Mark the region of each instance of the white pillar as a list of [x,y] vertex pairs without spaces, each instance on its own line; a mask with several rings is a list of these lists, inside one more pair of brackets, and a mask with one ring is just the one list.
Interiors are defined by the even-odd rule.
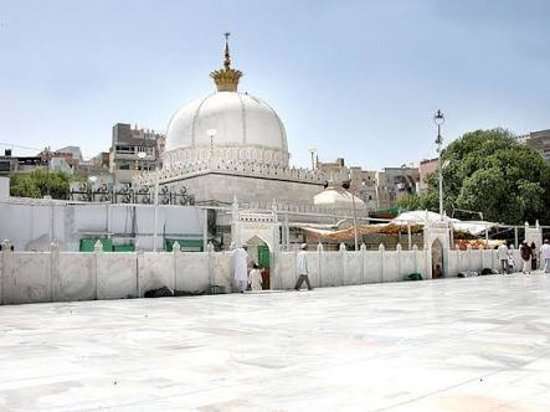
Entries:
[[208,241],[208,209],[204,209],[203,212],[203,251],[207,251]]
[[59,248],[57,243],[53,242],[50,245],[50,274],[49,283],[50,301],[55,302],[58,294],[56,292],[60,285],[60,273],[59,258],[60,260],[59,252]]
[[385,257],[384,256],[385,252],[385,248],[383,244],[382,243],[379,245],[379,249],[380,269],[380,283],[383,283],[384,281],[384,261]]
[[157,250],[157,246],[158,224],[159,202],[159,185],[160,173],[158,168],[155,173],[156,178],[155,179],[154,202],[154,221],[153,244],[153,251],[156,252]]
[[208,260],[208,274],[210,290],[214,290],[212,288],[215,284],[214,260],[215,256],[214,255],[214,247],[212,243],[208,242],[207,248]]
[[323,287],[323,278],[322,274],[323,266],[322,262],[323,256],[323,246],[321,242],[319,242],[317,246],[318,260],[318,273],[319,283],[319,287]]
[[341,280],[340,285],[343,286],[347,283],[345,282],[346,276],[346,251],[346,247],[344,243],[340,243],[339,249],[341,262],[342,272]]
[[136,275],[136,290],[137,298],[141,298],[143,294],[142,295],[141,284],[142,286],[140,268],[141,267],[143,266],[144,258],[144,254],[143,250],[139,250],[136,254],[136,267],[135,271]]
[[[420,273],[420,271],[418,265],[418,249],[417,245],[414,245],[413,248],[414,267],[415,274],[416,273]],[[424,275],[425,277],[425,274]]]
[[53,242],[55,237],[55,213],[53,201],[49,200],[50,206],[50,223],[49,238],[49,242]]
[[100,280],[99,279],[101,275],[101,256],[103,252],[103,245],[101,241],[99,240],[98,239],[94,246],[95,264],[95,291],[94,296],[97,301],[99,298],[99,284]]
[[362,243],[360,248],[361,264],[361,278],[359,283],[362,284],[366,284],[367,282],[366,267],[366,247],[365,243]]
[[174,274],[173,278],[174,290],[174,295],[177,288],[177,280],[178,270],[177,262],[181,249],[179,242],[175,241],[173,244],[172,248],[174,264],[173,266]]
[[402,260],[401,262],[402,256],[402,248],[401,244],[398,243],[396,247],[397,262],[398,270],[397,268],[398,276],[399,276],[398,280],[402,280]]
[[2,241],[2,253],[1,251],[2,264],[0,276],[0,304],[5,304],[7,300],[9,300],[6,289],[9,280],[14,278],[14,253],[11,249],[11,243],[7,240]]

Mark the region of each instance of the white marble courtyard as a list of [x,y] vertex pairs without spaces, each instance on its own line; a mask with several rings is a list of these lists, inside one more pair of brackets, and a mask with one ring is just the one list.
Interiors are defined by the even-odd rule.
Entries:
[[0,411],[37,411],[102,410],[144,411],[197,410],[201,411],[302,410],[437,411],[550,411],[550,276],[539,275],[518,275],[317,289],[312,292],[284,292],[280,293],[41,304],[0,307]]

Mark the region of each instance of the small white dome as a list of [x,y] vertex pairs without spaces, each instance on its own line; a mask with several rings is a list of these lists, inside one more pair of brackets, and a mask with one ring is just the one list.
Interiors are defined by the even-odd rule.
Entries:
[[257,98],[245,93],[221,91],[201,99],[196,100],[180,108],[170,120],[167,131],[166,150],[170,151],[176,149],[200,146],[207,146],[211,144],[207,131],[214,128],[216,132],[213,140],[214,146],[258,146],[264,148],[270,148],[286,152],[288,151],[286,133],[283,125],[277,114],[268,104]]
[[320,206],[335,208],[340,209],[349,209],[353,207],[353,202],[355,199],[355,207],[364,207],[364,203],[363,200],[352,194],[348,191],[340,189],[333,187],[328,187],[322,192],[314,196],[314,204]]

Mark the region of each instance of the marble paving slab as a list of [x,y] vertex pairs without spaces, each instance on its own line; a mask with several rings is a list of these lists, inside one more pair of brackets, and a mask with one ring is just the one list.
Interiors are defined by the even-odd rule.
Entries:
[[33,304],[0,307],[0,411],[169,411],[173,410],[218,411],[414,411],[429,412],[550,411],[550,275],[536,274],[528,276],[516,275],[325,288],[309,292],[253,293],[210,296]]

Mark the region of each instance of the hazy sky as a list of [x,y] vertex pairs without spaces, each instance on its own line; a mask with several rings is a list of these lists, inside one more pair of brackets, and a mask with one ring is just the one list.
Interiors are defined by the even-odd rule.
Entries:
[[307,147],[316,146],[323,161],[344,157],[348,163],[376,169],[419,160],[434,154],[432,113],[440,107],[448,117],[444,129],[446,141],[472,129],[502,126],[518,133],[550,128],[550,1],[517,0],[471,1],[364,1],[286,1],[52,0],[46,1],[0,0],[0,141],[32,147],[79,145],[87,158],[109,148],[113,123],[126,122],[165,132],[169,118],[178,107],[215,89],[208,73],[222,65],[223,32],[230,31],[234,66],[245,73],[239,89],[261,97],[273,106],[285,122],[293,164],[308,165]]

